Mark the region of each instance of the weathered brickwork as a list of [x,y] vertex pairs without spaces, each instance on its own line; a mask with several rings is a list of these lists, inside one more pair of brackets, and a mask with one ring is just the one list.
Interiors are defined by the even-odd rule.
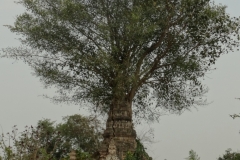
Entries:
[[98,159],[102,160],[106,160],[107,156],[110,155],[110,144],[114,142],[114,144],[116,147],[116,154],[119,159],[119,160],[123,160],[128,152],[134,152],[136,148],[136,132],[134,129],[132,121],[132,111],[130,105],[117,105],[119,106],[114,106],[114,108],[113,109],[109,111],[107,123],[106,124],[106,128],[103,135],[104,139],[102,145],[99,150],[100,158]]

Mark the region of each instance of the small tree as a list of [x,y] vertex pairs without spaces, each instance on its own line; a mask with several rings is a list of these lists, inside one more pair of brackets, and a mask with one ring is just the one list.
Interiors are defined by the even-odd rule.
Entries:
[[189,152],[189,157],[186,158],[186,160],[200,160],[200,158],[196,153],[195,151],[191,150]]
[[[90,117],[86,117],[78,115],[73,115],[62,118],[64,123],[56,124],[48,119],[40,120],[36,127],[30,126],[26,126],[23,132],[18,133],[18,129],[14,125],[12,133],[7,133],[7,135],[2,134],[0,137],[0,146],[4,154],[1,158],[5,160],[38,160],[44,160],[49,159],[58,160],[62,160],[68,157],[68,153],[73,149],[75,149],[77,153],[77,158],[81,157],[90,160],[92,155],[97,149],[102,138],[101,127],[100,123],[96,118]],[[9,142],[9,144],[6,143]]]
[[[39,126],[35,127],[31,126],[26,126],[24,131],[19,133],[17,128],[18,127],[14,126],[12,132],[5,135],[3,133],[0,137],[0,144],[2,151],[4,154],[2,158],[8,160],[19,160],[23,159],[30,160],[43,159],[54,158],[51,156],[53,155],[48,152],[52,145],[54,146],[51,151],[51,153],[55,152],[56,150],[56,144],[61,141],[55,141],[54,143],[50,143],[49,144],[50,140],[56,139],[57,135],[53,132],[55,131],[49,132],[49,128],[45,128],[43,125]],[[44,120],[45,124],[47,123],[50,124],[48,120]]]
[[68,116],[63,118],[63,123],[58,124],[56,127],[56,131],[60,133],[62,142],[58,147],[58,153],[56,153],[56,157],[62,157],[63,153],[65,153],[65,154],[70,152],[72,148],[78,151],[78,153],[82,153],[84,152],[89,154],[92,155],[96,152],[100,145],[100,141],[102,141],[102,133],[103,129],[99,120],[96,119],[96,117],[85,117],[75,114],[76,115]]
[[218,158],[218,160],[240,160],[240,153],[238,152],[233,152],[231,151],[233,150],[230,149],[226,150],[224,155],[223,156]]

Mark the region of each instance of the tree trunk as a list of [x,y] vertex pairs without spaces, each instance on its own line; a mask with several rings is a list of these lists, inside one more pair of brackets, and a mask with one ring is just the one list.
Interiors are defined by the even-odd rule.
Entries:
[[121,160],[124,160],[125,156],[126,156],[127,152],[134,152],[136,148],[136,132],[133,127],[132,118],[132,106],[131,102],[120,102],[114,101],[109,111],[108,115],[108,119],[106,124],[106,128],[103,135],[104,139],[104,140],[99,150],[100,158],[98,159],[103,160],[105,160],[107,155],[109,154],[109,145],[110,141],[114,142],[114,143],[116,147],[116,153],[117,157]]

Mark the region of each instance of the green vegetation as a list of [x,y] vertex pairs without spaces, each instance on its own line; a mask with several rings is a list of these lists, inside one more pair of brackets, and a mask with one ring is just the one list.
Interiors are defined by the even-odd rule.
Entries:
[[142,143],[141,144],[140,140],[137,140],[137,147],[135,152],[133,153],[128,153],[125,159],[126,160],[144,160],[142,159],[147,160],[152,160],[152,158],[150,158],[146,152],[144,147]]
[[189,157],[186,158],[186,160],[200,160],[200,158],[196,153],[195,151],[191,150],[189,152]]
[[238,152],[233,152],[231,151],[233,150],[230,149],[226,150],[226,152],[223,156],[218,158],[218,160],[240,160],[240,153]]
[[164,0],[117,0],[109,1],[105,0],[99,1],[91,0],[87,1],[83,0],[21,0],[18,2],[26,8],[26,12],[18,16],[13,26],[8,26],[11,31],[22,36],[22,46],[17,48],[10,48],[3,49],[2,56],[22,60],[31,66],[35,73],[47,87],[54,86],[59,89],[59,96],[53,97],[56,102],[71,102],[76,103],[89,102],[93,108],[101,112],[108,112],[110,108],[116,107],[120,104],[127,104],[133,107],[133,114],[139,121],[146,120],[157,120],[162,109],[174,113],[180,113],[196,104],[205,104],[201,98],[207,89],[200,81],[211,67],[222,54],[227,53],[239,44],[239,22],[237,18],[231,18],[225,11],[226,6],[216,5],[208,0],[178,0],[174,1]]
[[[239,45],[239,32],[240,26],[238,18],[231,18],[225,11],[225,6],[217,5],[208,0],[98,0],[21,0],[17,2],[26,8],[26,12],[18,16],[13,26],[7,26],[12,32],[21,35],[22,46],[15,48],[10,47],[2,50],[1,57],[8,57],[22,60],[32,67],[36,76],[48,87],[55,86],[60,94],[52,98],[56,102],[72,102],[78,104],[87,102],[91,108],[102,113],[113,113],[114,109],[123,107],[130,109],[129,121],[132,121],[132,114],[139,122],[143,120],[150,121],[158,120],[162,110],[179,114],[195,105],[207,104],[202,96],[207,92],[207,87],[203,85],[201,81],[207,72],[213,69],[212,66],[221,55],[233,50],[233,48]],[[65,151],[69,151],[70,146],[75,146],[81,149],[80,153],[85,152],[92,153],[98,145],[98,134],[90,128],[85,133],[78,130],[80,137],[70,131],[76,129],[70,120],[68,125],[60,125],[55,129],[48,120],[43,122],[47,124],[47,130],[42,131],[40,126],[40,133],[38,128],[29,128],[15,144],[17,152],[32,153],[34,158],[40,153],[44,155],[53,152],[52,157],[64,157]],[[6,156],[12,156],[15,151],[3,144]],[[60,138],[64,143],[57,145],[60,134],[64,134]],[[21,146],[22,139],[29,144]],[[114,114],[109,114],[111,119],[114,120]],[[131,156],[138,157],[137,152]],[[83,136],[91,136],[90,140]],[[40,145],[44,144],[43,151]],[[58,133],[56,129],[62,131]]]
[[[56,124],[48,119],[40,120],[36,127],[30,126],[31,127],[26,126],[23,132],[18,133],[18,129],[14,126],[12,133],[8,133],[5,135],[0,136],[0,147],[2,150],[3,155],[0,157],[4,160],[34,160],[39,159],[44,160],[48,159],[57,160],[64,160],[68,158],[68,155],[72,149],[76,150],[77,156],[80,160],[85,159],[90,160],[91,156],[95,153],[102,139],[102,129],[100,124],[98,120],[92,117],[86,117],[78,115],[73,115],[63,118],[63,123]],[[12,142],[9,145],[9,140]]]
[[[99,145],[102,140],[101,132],[103,129],[100,123],[96,118],[92,117],[85,117],[77,114],[71,116],[63,117],[63,122],[57,124],[49,119],[39,120],[35,127],[31,126],[26,126],[24,131],[19,132],[16,126],[13,127],[12,133],[2,134],[0,137],[0,160],[45,160],[49,159],[54,160],[69,160],[69,154],[73,148],[76,152],[76,156],[77,160],[94,160],[94,155],[98,149]],[[134,153],[129,152],[126,156],[125,160],[151,160],[153,159],[146,154],[146,149],[138,138],[137,143],[137,147]],[[218,158],[218,160],[240,160],[240,152],[233,152],[229,148],[223,156]],[[185,160],[201,160],[194,150],[189,150],[189,155]]]

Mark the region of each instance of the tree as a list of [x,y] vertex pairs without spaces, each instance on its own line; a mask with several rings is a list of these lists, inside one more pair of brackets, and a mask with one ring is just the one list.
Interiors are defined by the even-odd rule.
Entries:
[[240,160],[240,153],[236,152],[230,152],[233,150],[229,149],[227,150],[226,151],[226,152],[223,156],[218,158],[218,160]]
[[[77,103],[88,102],[96,109],[108,114],[107,128],[104,134],[104,138],[107,146],[110,138],[120,138],[116,131],[124,131],[121,126],[129,128],[126,133],[121,133],[123,137],[130,137],[125,134],[131,133],[132,138],[136,137],[132,124],[132,115],[139,120],[143,119],[152,121],[158,119],[160,110],[161,109],[174,113],[180,113],[194,105],[205,103],[201,98],[208,89],[202,84],[201,80],[220,56],[233,50],[233,47],[239,44],[239,19],[230,17],[225,11],[225,6],[216,5],[208,0],[116,0],[111,1],[107,0],[94,1],[90,0],[20,0],[19,2],[28,10],[17,17],[14,26],[8,26],[11,31],[21,35],[22,46],[18,48],[7,48],[3,50],[3,56],[22,59],[32,67],[36,76],[40,78],[46,86],[57,86],[60,95],[52,99],[58,102],[72,102]],[[119,143],[116,148],[121,148]],[[131,145],[133,150],[136,145]]]
[[189,152],[189,157],[185,159],[188,160],[200,160],[200,158],[196,153],[195,151],[191,150]]
[[[229,116],[234,119],[236,118],[239,118],[240,116],[240,114],[234,114]],[[235,98],[239,100],[240,98]]]
[[[75,114],[77,115],[68,116],[63,118],[63,123],[56,124],[50,120],[46,119],[38,121],[37,126],[26,126],[23,132],[18,133],[18,129],[14,126],[12,133],[8,133],[7,135],[2,134],[0,137],[0,148],[4,154],[1,158],[5,159],[18,160],[24,159],[25,160],[48,159],[65,160],[72,149],[77,150],[77,157],[88,157],[84,159],[90,159],[93,154],[97,149],[99,144],[102,139],[102,136],[99,130],[101,130],[101,126],[99,122],[96,118],[90,117],[86,117]],[[5,141],[9,141],[11,138],[12,143],[7,145]]]
[[61,140],[65,143],[60,143],[62,144],[58,146],[58,155],[55,156],[57,157],[61,157],[63,153],[69,153],[71,150],[71,148],[76,149],[81,152],[90,153],[88,154],[93,155],[97,150],[99,148],[100,142],[102,139],[102,129],[100,121],[94,117],[84,117],[77,114],[76,115],[68,116],[63,118],[64,123],[61,123],[56,126],[56,132],[60,132],[61,138]]

